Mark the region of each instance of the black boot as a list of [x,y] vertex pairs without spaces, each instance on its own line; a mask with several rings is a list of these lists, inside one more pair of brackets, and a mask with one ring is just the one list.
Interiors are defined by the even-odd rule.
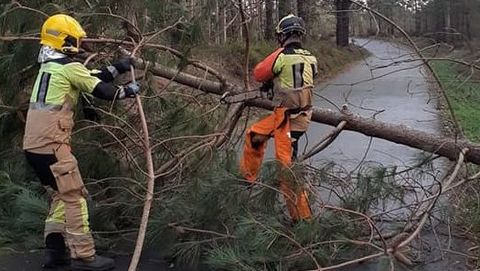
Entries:
[[46,241],[45,258],[45,262],[42,267],[45,268],[55,268],[59,266],[64,266],[69,264],[70,262],[69,256],[68,256],[64,240],[63,235],[59,233],[52,233],[47,236]]
[[75,271],[104,271],[113,269],[115,267],[113,259],[96,255],[95,256],[85,259],[72,259],[71,266],[72,270]]
[[66,266],[66,265],[70,264],[70,260],[68,256],[66,255],[65,251],[60,251],[52,249],[46,249],[45,252],[45,262],[42,267],[46,269],[52,269],[61,266]]

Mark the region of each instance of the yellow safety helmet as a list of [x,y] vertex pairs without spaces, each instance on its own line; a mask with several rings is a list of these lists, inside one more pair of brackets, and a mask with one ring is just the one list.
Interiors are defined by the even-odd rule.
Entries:
[[83,29],[79,22],[72,17],[67,15],[62,14],[58,14],[50,17],[45,21],[42,27],[41,32],[41,39],[40,43],[43,45],[49,46],[63,53],[70,54],[75,54],[79,52],[80,43],[80,39],[86,37],[86,33]]

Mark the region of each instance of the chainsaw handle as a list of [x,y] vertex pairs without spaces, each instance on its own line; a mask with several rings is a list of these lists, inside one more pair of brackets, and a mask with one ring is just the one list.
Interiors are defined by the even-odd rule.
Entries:
[[220,99],[220,103],[225,104],[229,103],[227,102],[226,99],[230,94],[230,93],[231,92],[227,91],[224,93],[223,94]]

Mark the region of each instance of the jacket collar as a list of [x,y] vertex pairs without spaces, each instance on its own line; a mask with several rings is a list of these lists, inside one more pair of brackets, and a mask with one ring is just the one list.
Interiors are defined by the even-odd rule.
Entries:
[[40,49],[37,61],[42,64],[52,60],[56,60],[64,58],[67,58],[68,56],[62,53],[57,51],[51,47],[49,46],[45,46],[45,45],[40,48]]

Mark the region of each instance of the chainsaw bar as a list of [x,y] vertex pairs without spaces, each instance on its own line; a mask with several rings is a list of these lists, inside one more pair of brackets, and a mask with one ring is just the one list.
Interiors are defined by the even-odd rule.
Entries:
[[250,91],[237,94],[231,95],[230,96],[228,92],[221,97],[221,101],[227,103],[238,103],[247,101],[259,98],[263,98],[264,97],[262,91],[258,90],[253,90],[255,91]]

